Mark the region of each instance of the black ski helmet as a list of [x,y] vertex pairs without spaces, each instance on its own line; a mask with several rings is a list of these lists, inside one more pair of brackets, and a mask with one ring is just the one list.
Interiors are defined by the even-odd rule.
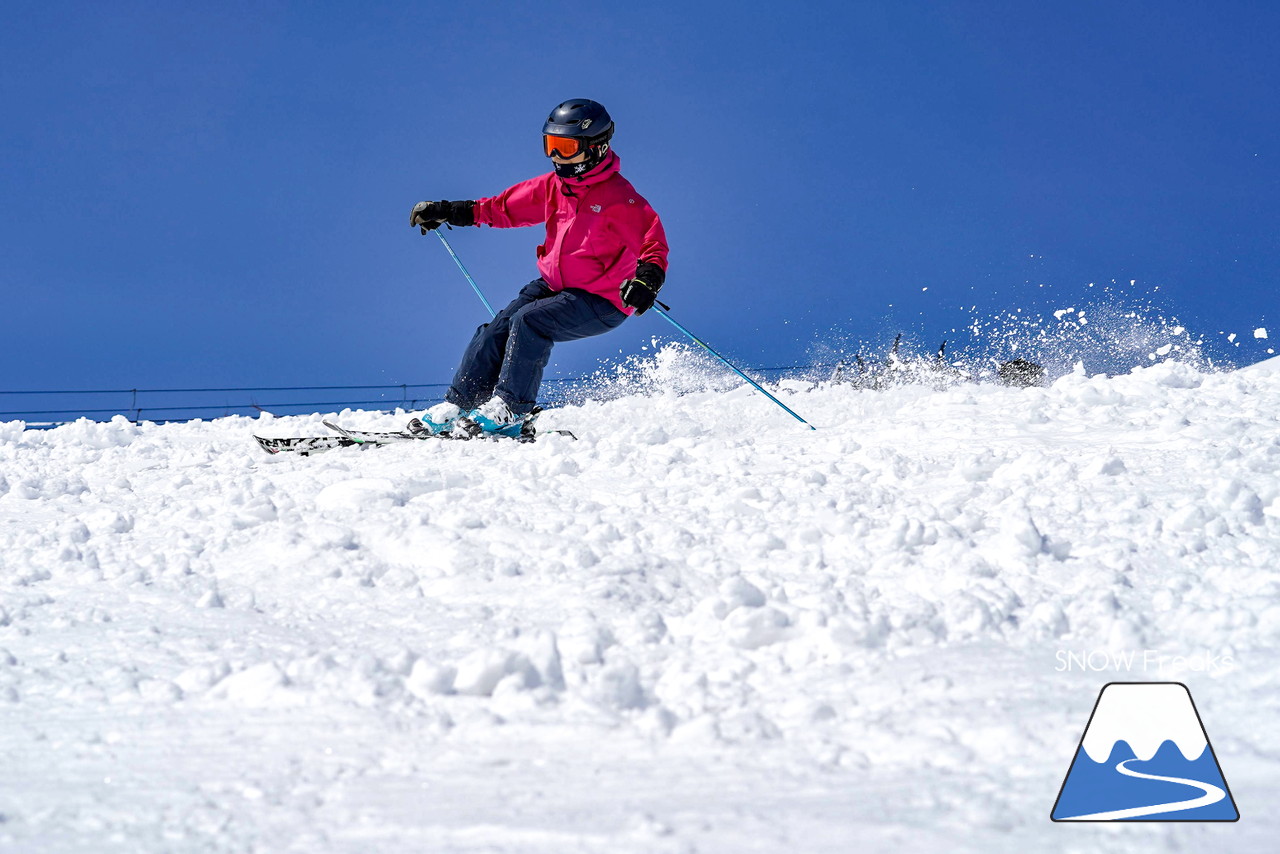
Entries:
[[614,133],[614,125],[609,114],[603,105],[590,99],[578,98],[565,101],[555,108],[544,123],[543,134],[547,135],[580,138],[588,146],[598,145],[608,141]]

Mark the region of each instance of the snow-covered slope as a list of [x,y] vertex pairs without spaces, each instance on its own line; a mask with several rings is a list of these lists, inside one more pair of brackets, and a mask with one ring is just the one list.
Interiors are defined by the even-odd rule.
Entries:
[[[946,852],[1268,850],[1280,829],[1272,804],[1280,797],[1280,371],[1209,374],[1169,362],[1111,379],[1070,374],[1046,389],[900,387],[878,392],[788,383],[778,394],[823,429],[808,432],[750,389],[626,397],[547,412],[541,426],[571,428],[580,440],[549,436],[535,444],[426,442],[300,458],[262,454],[250,435],[326,434],[318,416],[161,426],[79,423],[46,432],[0,424],[0,843],[4,851]],[[1101,685],[1115,679],[1187,682],[1244,818],[1236,825],[1059,826],[1047,818]],[[396,428],[402,417],[344,412],[338,420],[354,428]]]

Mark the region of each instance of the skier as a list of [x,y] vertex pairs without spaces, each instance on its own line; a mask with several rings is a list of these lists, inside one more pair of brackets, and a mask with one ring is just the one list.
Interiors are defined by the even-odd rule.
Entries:
[[648,311],[665,279],[668,251],[664,230],[656,212],[619,172],[619,159],[609,144],[616,128],[604,106],[589,99],[571,99],[554,108],[543,127],[544,154],[552,160],[553,171],[514,185],[496,196],[470,201],[423,201],[413,207],[410,223],[424,234],[443,225],[517,227],[546,223],[546,239],[537,249],[539,277],[523,287],[515,299],[489,322],[480,326],[467,346],[444,400],[408,423],[410,432],[444,433],[459,425],[464,432],[518,436],[535,405],[542,375],[554,343],[598,335],[618,327],[628,316]]

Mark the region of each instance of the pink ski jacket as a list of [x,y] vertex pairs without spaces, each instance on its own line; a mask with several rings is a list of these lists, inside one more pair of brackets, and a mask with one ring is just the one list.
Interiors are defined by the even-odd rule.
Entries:
[[537,248],[538,270],[554,292],[573,287],[600,295],[630,315],[634,310],[623,305],[620,295],[621,284],[635,276],[638,261],[654,262],[666,271],[668,251],[664,230],[657,213],[619,172],[619,157],[611,151],[602,163],[583,176],[563,180],[553,172],[518,183],[496,196],[477,200],[473,209],[476,225],[506,228],[546,223],[546,240]]

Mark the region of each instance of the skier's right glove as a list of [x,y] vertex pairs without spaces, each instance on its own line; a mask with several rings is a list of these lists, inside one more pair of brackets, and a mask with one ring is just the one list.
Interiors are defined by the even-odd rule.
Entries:
[[657,294],[665,280],[665,271],[653,262],[642,261],[638,263],[635,278],[624,282],[621,288],[620,297],[624,304],[635,309],[635,315],[641,315],[655,304]]
[[411,213],[410,223],[412,227],[419,227],[423,235],[445,223],[456,226],[474,226],[474,201],[451,201],[443,200],[438,202],[424,201],[415,205]]

